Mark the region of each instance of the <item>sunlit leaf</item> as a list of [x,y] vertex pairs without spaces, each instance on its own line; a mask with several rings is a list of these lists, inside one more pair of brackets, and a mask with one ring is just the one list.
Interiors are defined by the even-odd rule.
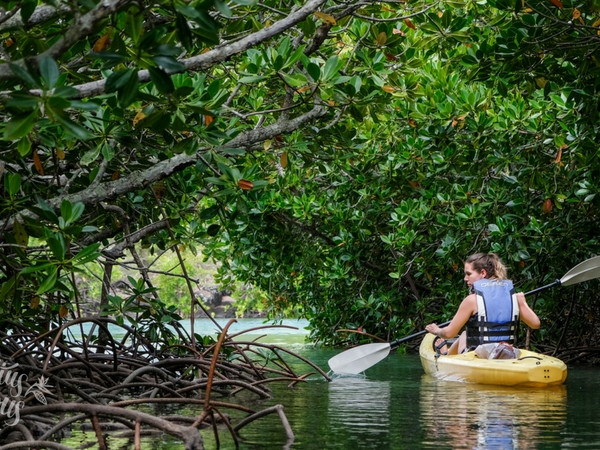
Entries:
[[375,44],[379,46],[384,46],[387,41],[387,34],[384,32],[380,32],[377,36],[376,41],[375,39]]
[[13,224],[13,232],[15,239],[16,243],[21,246],[25,247],[28,245],[29,237],[27,232],[24,226],[19,220],[15,220]]
[[563,3],[559,0],[549,0],[553,5],[561,9],[563,9]]
[[414,30],[416,30],[416,26],[414,24],[409,18],[405,18],[404,21],[405,25],[410,28]]
[[242,180],[239,180],[238,185],[242,190],[251,190],[253,187],[253,183],[250,181],[244,179],[240,179]]
[[34,149],[33,154],[34,167],[35,167],[37,172],[41,175],[44,175],[44,169],[40,158],[37,149]]
[[69,310],[66,305],[61,305],[61,306],[59,310],[59,315],[62,319],[63,318],[67,317]]
[[329,25],[336,25],[336,21],[334,17],[328,14],[318,11],[317,11],[313,13],[316,18]]
[[106,33],[98,39],[94,44],[92,48],[93,52],[102,52],[108,48],[110,44],[111,40],[110,35],[109,33]]
[[135,128],[138,124],[139,122],[143,120],[146,116],[143,111],[139,111],[135,116],[133,120],[133,127]]

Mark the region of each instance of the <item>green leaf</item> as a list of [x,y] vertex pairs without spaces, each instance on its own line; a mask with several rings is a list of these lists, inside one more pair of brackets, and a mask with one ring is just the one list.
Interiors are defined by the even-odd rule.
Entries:
[[100,255],[98,251],[99,247],[100,247],[100,243],[95,243],[86,247],[74,256],[73,261],[79,264],[85,264],[97,260]]
[[133,69],[127,69],[114,72],[107,78],[105,85],[105,91],[108,93],[115,92],[123,88],[128,84],[131,77],[135,75],[137,79],[137,72]]
[[274,62],[273,63],[273,67],[275,71],[278,71],[283,67],[284,61],[283,57],[281,55],[277,55]]
[[231,18],[232,16],[232,12],[228,5],[226,3],[221,0],[215,0],[214,2],[215,6],[217,9],[223,16],[227,18]]
[[71,106],[71,104],[69,100],[62,97],[56,96],[52,96],[47,99],[46,110],[48,117],[52,117],[58,114],[63,114],[63,111]]
[[45,200],[38,196],[37,201],[37,208],[31,208],[34,213],[43,218],[44,218],[54,224],[58,224],[58,217],[52,208]]
[[200,220],[205,221],[207,221],[217,216],[221,208],[219,205],[214,205],[201,211],[199,215]]
[[304,51],[305,47],[303,44],[302,46],[298,47],[294,52],[285,62],[283,69],[286,69],[297,63],[300,58],[304,55]]
[[133,72],[129,77],[126,84],[121,88],[119,89],[118,94],[119,103],[122,107],[126,107],[130,105],[135,99],[137,97],[139,85],[139,79],[136,72]]
[[321,71],[320,67],[316,64],[312,62],[310,62],[306,68],[306,69],[308,73],[314,81],[318,81],[321,76]]
[[92,138],[93,134],[83,127],[77,124],[68,118],[64,117],[61,115],[56,115],[56,120],[63,126],[64,130],[78,139],[82,140],[86,140]]
[[8,173],[4,178],[4,186],[9,195],[9,196],[13,197],[18,194],[21,187],[21,176],[16,173]]
[[30,18],[34,12],[38,4],[37,0],[24,0],[20,2],[20,13],[23,24],[27,24]]
[[6,101],[6,106],[13,108],[33,110],[37,108],[40,103],[40,98],[30,95],[26,95],[19,92],[14,92]]
[[6,300],[10,298],[12,300],[14,296],[15,289],[17,277],[12,275],[10,278],[5,278],[5,281],[1,284],[0,289],[0,302],[6,303]]
[[[54,89],[53,93],[53,97],[60,97],[68,99],[73,96],[79,93],[79,91],[71,86],[59,86]],[[86,105],[89,109],[92,105],[96,109],[98,109],[98,105],[93,104],[88,102],[78,102],[79,104]],[[69,99],[69,104],[74,104]]]
[[174,85],[170,76],[162,70],[150,66],[149,71],[151,79],[158,90],[160,92],[164,94],[171,94],[174,90]]
[[50,263],[46,263],[42,264],[37,264],[29,266],[26,267],[19,272],[19,274],[23,275],[37,272],[42,271],[49,270],[53,267],[57,267],[54,264]]
[[71,219],[69,220],[72,222],[76,222],[82,215],[85,209],[85,205],[81,202],[76,202],[72,207]]
[[211,224],[207,229],[207,234],[212,237],[215,237],[218,233],[220,229],[220,225],[216,224]]
[[339,60],[337,55],[332,55],[334,56],[329,57],[324,66],[323,71],[323,79],[327,81],[334,77],[338,72],[338,66]]
[[104,61],[104,69],[108,69],[113,67],[119,64],[122,64],[128,61],[129,59],[127,56],[112,52],[104,52],[98,53],[94,52],[90,52],[90,56],[97,58],[102,61]]
[[59,76],[59,70],[57,65],[55,61],[50,57],[46,56],[47,57],[43,57],[39,63],[40,71],[41,76],[47,87],[47,88],[52,89],[54,88],[58,80]]
[[[67,250],[66,242],[65,241],[64,236],[61,232],[51,233],[47,230],[46,240],[54,257],[59,261],[64,261]],[[59,223],[62,218],[63,217],[59,217]]]
[[283,74],[284,79],[290,86],[295,88],[299,88],[307,84],[308,80],[306,78],[303,74],[292,74],[294,75]]
[[362,80],[358,75],[354,75],[350,80],[349,82],[352,86],[354,90],[355,95],[359,93],[362,86]]
[[58,271],[56,266],[51,266],[49,269],[49,273],[47,277],[43,280],[36,292],[37,295],[39,295],[49,291],[56,285],[57,277],[57,273]]
[[177,35],[180,40],[182,44],[188,51],[192,49],[193,43],[192,33],[189,26],[187,21],[183,15],[178,13],[176,16],[176,21]]
[[3,139],[8,141],[12,140],[21,139],[32,131],[35,121],[37,118],[37,112],[32,112],[26,116],[16,117],[13,118],[7,122],[4,128],[4,132]]
[[153,56],[153,60],[158,67],[163,70],[169,73],[181,72],[185,70],[185,65],[174,58],[170,56],[159,55],[154,57]]
[[106,143],[102,143],[102,144],[92,147],[91,149],[84,153],[80,161],[81,165],[88,165],[90,164],[97,159],[100,154],[101,150],[104,145],[109,145]]
[[23,81],[32,87],[40,87],[38,82],[36,78],[30,73],[28,69],[21,66],[13,63],[9,63],[9,66],[14,74],[18,77]]
[[138,10],[136,6],[131,6],[128,11],[125,17],[126,20],[125,25],[125,30],[128,36],[131,37],[136,44],[138,43],[140,39],[144,34],[144,25],[143,21],[144,17]]
[[228,184],[224,179],[215,177],[205,177],[204,180],[208,183],[219,185],[226,185]]
[[198,26],[192,28],[192,32],[200,36],[202,40],[211,44],[219,44],[219,24],[204,10],[187,5],[177,4],[176,6],[176,10],[183,15],[196,22]]
[[245,77],[241,77],[238,81],[241,83],[246,84],[250,84],[254,83],[268,79],[268,77],[266,76],[243,76]]
[[72,204],[66,199],[61,202],[60,209],[60,211],[61,215],[66,222],[70,222],[71,220]]
[[218,149],[220,153],[228,155],[235,155],[239,156],[244,155],[247,153],[245,149],[241,148],[223,147],[222,147]]

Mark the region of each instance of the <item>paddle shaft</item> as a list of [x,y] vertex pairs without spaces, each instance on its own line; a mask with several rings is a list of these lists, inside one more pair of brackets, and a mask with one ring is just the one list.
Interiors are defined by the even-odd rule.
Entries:
[[[395,340],[390,343],[390,348],[394,348],[398,346],[398,345],[402,343],[423,335],[427,333],[426,329],[421,331],[417,332],[405,337]],[[450,320],[439,325],[440,327],[444,327],[450,324],[451,322]]]

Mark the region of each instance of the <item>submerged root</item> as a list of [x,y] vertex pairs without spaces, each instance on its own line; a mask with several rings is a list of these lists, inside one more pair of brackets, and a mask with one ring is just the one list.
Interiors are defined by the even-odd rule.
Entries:
[[[122,326],[124,338],[117,340],[111,336],[108,344],[96,347],[94,336],[77,337],[69,331],[69,326],[87,319],[79,319],[41,335],[15,324],[10,335],[0,331],[0,419],[5,425],[0,431],[0,450],[15,448],[68,448],[60,443],[75,429],[88,429],[94,442],[83,443],[82,448],[93,444],[106,449],[106,437],[111,433],[130,439],[134,448],[140,448],[140,437],[159,433],[169,435],[189,449],[203,449],[200,428],[211,428],[218,443],[220,433],[229,433],[236,443],[241,439],[237,432],[249,423],[268,414],[277,413],[288,441],[292,442],[294,436],[281,404],[257,411],[235,402],[235,398],[243,392],[260,399],[271,398],[270,383],[283,381],[291,385],[304,381],[311,374],[318,373],[328,381],[328,375],[311,362],[287,349],[254,341],[250,342],[233,341],[224,328],[218,343],[207,347],[192,346],[190,342],[182,342],[159,351],[152,345],[147,345],[132,329]],[[171,414],[183,405],[192,410],[197,405],[197,416]],[[308,367],[310,372],[302,374],[296,373],[289,359]],[[104,328],[118,325],[109,319],[88,319]],[[235,421],[227,414],[227,410],[237,412]]]

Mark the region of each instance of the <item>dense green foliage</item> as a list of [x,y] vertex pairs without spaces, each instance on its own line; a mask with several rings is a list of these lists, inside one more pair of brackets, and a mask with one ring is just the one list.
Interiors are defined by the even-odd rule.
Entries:
[[[35,327],[77,311],[79,300],[75,275],[95,260],[106,270],[103,304],[114,305],[126,299],[110,296],[111,269],[116,264],[135,266],[141,273],[136,294],[160,305],[153,318],[167,322],[178,314],[160,300],[147,275],[152,266],[138,257],[133,245],[140,244],[154,254],[186,248],[222,263],[218,280],[225,286],[236,280],[250,282],[267,293],[272,317],[293,307],[310,320],[314,338],[330,344],[346,337],[335,330],[361,327],[386,339],[421,328],[426,321],[448,319],[464,295],[462,260],[475,251],[496,251],[503,257],[516,284],[525,291],[558,277],[581,260],[600,252],[596,222],[599,173],[597,142],[599,14],[593,4],[549,1],[296,2],[154,2],[143,7],[127,0],[39,5],[34,1],[8,3],[14,15],[0,23],[3,42],[0,86],[3,97],[0,150],[2,180],[0,306],[3,319],[25,320]],[[557,290],[545,294],[536,304],[551,338],[557,335],[569,292]],[[598,297],[587,291],[571,318],[581,328],[593,321]],[[194,304],[192,291],[179,299]]]

